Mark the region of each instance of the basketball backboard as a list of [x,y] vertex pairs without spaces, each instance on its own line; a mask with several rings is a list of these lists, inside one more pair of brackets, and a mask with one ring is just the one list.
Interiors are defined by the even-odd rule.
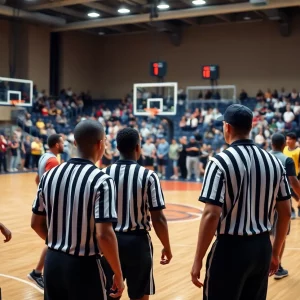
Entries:
[[157,115],[176,115],[177,111],[177,100],[178,86],[177,82],[163,82],[161,83],[138,83],[134,84],[133,89],[133,101],[134,115],[139,116],[147,116],[151,114],[149,110],[153,109],[157,109],[158,112]]
[[33,94],[33,82],[30,80],[17,79],[13,78],[0,77],[0,105],[11,105],[28,106],[32,106]]

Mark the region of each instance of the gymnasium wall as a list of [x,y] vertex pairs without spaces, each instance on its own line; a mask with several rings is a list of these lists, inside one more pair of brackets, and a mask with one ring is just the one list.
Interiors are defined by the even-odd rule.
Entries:
[[[21,22],[16,25],[17,29],[13,30],[13,23],[6,20],[0,20],[0,76],[5,76],[10,77],[10,71],[9,64],[13,54],[13,45],[15,45],[16,53],[15,55],[16,59],[15,77],[17,78],[33,80],[36,83],[40,89],[45,89],[49,92],[49,79],[50,57],[50,29],[44,26],[28,24]],[[16,34],[17,39],[13,39],[13,33]]]
[[7,21],[1,20],[0,21],[0,76],[8,76],[9,74],[9,63],[8,65],[9,57],[9,25]]
[[133,83],[154,81],[148,74],[149,63],[150,59],[165,59],[168,63],[168,74],[165,81],[178,81],[180,86],[184,88],[188,85],[209,85],[209,82],[202,80],[200,66],[204,64],[220,64],[220,77],[219,84],[225,85],[237,84],[238,91],[243,87],[251,95],[255,95],[258,88],[275,88],[279,89],[283,86],[288,89],[300,88],[300,60],[298,59],[300,51],[300,22],[293,24],[293,31],[291,37],[281,37],[278,28],[278,23],[265,21],[256,23],[222,25],[205,27],[195,26],[185,29],[181,47],[172,46],[165,34],[161,34],[158,38],[159,42],[158,46],[153,46],[153,36],[150,34],[113,37],[103,37],[103,56],[105,60],[97,67],[106,70],[106,75],[102,80],[105,97],[110,98],[121,97],[131,89]]
[[100,67],[103,60],[102,53],[101,41],[98,36],[95,36],[79,32],[66,32],[61,34],[61,57],[60,88],[66,88],[72,87],[72,90],[76,93],[90,91],[93,97],[101,97],[103,93],[102,84],[104,78],[99,70]]

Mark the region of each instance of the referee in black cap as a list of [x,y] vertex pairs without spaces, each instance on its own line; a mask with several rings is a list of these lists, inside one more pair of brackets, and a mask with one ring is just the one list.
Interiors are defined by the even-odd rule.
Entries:
[[[290,201],[291,195],[284,167],[274,156],[257,147],[249,137],[252,125],[252,112],[245,106],[235,104],[228,107],[224,115],[218,120],[223,121],[224,138],[231,147],[210,159],[206,169],[203,186],[199,200],[206,203],[201,221],[195,258],[191,273],[192,282],[198,287],[202,287],[200,280],[200,272],[202,268],[202,261],[213,238],[216,232],[217,237],[207,258],[206,265],[206,274],[203,291],[203,300],[262,300],[266,299],[268,276],[274,274],[278,269],[280,260],[279,256],[287,233],[291,212]],[[273,224],[275,207],[278,213],[278,219],[273,249],[270,240],[270,232]]]

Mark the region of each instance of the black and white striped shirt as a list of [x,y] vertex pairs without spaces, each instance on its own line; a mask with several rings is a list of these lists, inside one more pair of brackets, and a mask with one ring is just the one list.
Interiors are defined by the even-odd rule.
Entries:
[[108,222],[117,222],[117,217],[115,207],[116,195],[115,186],[113,181],[109,176],[98,169],[91,161],[77,158],[71,160],[56,167],[45,173],[42,178],[39,185],[37,195],[32,208],[33,213],[40,215],[46,215],[48,231],[48,235],[46,243],[49,248],[61,251],[76,256],[87,256],[94,255],[99,253],[96,237],[95,227],[95,223]]
[[127,232],[137,230],[151,230],[150,221],[150,210],[160,210],[165,208],[164,198],[159,179],[156,173],[141,166],[134,161],[126,160],[119,160],[114,164],[103,170],[105,172],[113,178],[115,182],[117,191],[117,208],[118,222],[115,227],[115,231],[120,232]]
[[274,208],[277,201],[289,200],[291,197],[289,186],[284,168],[277,158],[256,146],[252,140],[241,140],[233,143],[228,149],[212,158],[209,162],[206,171],[202,191],[199,200],[203,202],[218,205],[222,208],[222,213],[219,224],[217,234],[241,235],[253,235],[263,233],[271,230],[274,219]]

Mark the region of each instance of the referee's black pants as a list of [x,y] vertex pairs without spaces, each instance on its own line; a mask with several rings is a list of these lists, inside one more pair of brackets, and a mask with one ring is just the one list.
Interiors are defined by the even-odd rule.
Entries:
[[269,233],[252,236],[239,236],[219,235],[213,245],[207,259],[206,270],[206,276],[203,291],[203,300],[265,300],[267,293],[268,277],[271,258],[272,248],[270,240]]
[[106,280],[100,261],[96,256],[82,257],[69,255],[59,251],[48,249],[45,262],[44,271],[44,300],[106,300],[105,282]]

